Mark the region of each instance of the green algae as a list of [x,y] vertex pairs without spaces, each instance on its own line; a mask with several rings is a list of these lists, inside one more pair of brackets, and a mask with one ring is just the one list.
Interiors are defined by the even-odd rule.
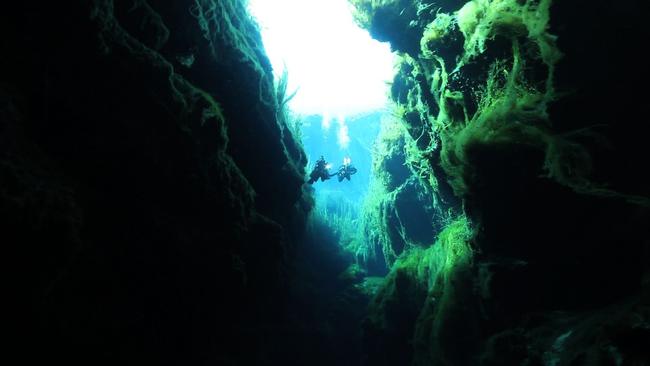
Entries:
[[426,284],[428,291],[435,292],[449,283],[455,271],[462,267],[466,267],[472,264],[473,252],[470,242],[475,234],[466,216],[460,216],[449,223],[440,233],[434,244],[425,249],[415,247],[398,258],[393,267],[392,271],[398,271],[407,272],[409,276],[415,278],[421,283]]
[[436,43],[443,42],[446,37],[452,32],[455,23],[455,19],[452,15],[445,13],[438,13],[435,19],[425,27],[420,43],[420,47],[422,52],[423,57],[433,57]]
[[528,0],[524,2],[513,0],[473,0],[468,2],[456,12],[457,23],[466,40],[464,46],[465,52],[459,66],[466,63],[471,59],[486,51],[488,41],[500,36],[511,38],[522,36],[537,44],[539,48],[540,56],[548,66],[552,68],[562,55],[555,44],[555,37],[547,32],[548,24],[550,17],[549,11],[551,4],[551,0]]
[[[432,364],[433,360],[441,360],[443,353],[440,344],[444,342],[443,337],[456,325],[454,317],[458,315],[457,292],[472,288],[466,284],[466,274],[471,270],[474,260],[474,251],[471,245],[475,232],[466,216],[461,216],[450,221],[432,246],[425,249],[415,247],[403,253],[395,262],[381,287],[370,304],[367,331],[376,332],[388,336],[399,337],[393,340],[405,347],[410,348],[414,355],[413,364],[421,365]],[[407,329],[402,329],[407,317],[411,326]]]
[[[589,150],[572,138],[579,134],[590,135],[588,130],[557,134],[548,112],[549,105],[561,97],[555,88],[555,66],[562,58],[562,53],[557,46],[557,37],[548,32],[552,0],[471,0],[454,10],[440,11],[441,7],[433,7],[428,13],[403,11],[409,7],[396,1],[353,1],[361,25],[368,27],[371,20],[384,10],[402,6],[400,16],[411,17],[411,24],[421,28],[420,49],[418,54],[401,53],[401,58],[393,97],[398,106],[398,115],[416,144],[410,144],[406,154],[411,167],[415,167],[419,177],[434,176],[430,156],[440,149],[440,164],[457,196],[463,197],[472,191],[472,153],[479,146],[514,146],[522,144],[537,149],[544,157],[539,173],[578,193],[623,199],[629,202],[646,206],[650,204],[648,198],[618,193],[590,179],[592,162]],[[456,34],[461,34],[462,47],[455,57],[449,56],[446,43]],[[482,73],[475,74],[479,57],[487,58],[487,66]],[[490,52],[497,44],[502,51],[498,53]],[[412,6],[420,10],[425,6],[419,2]],[[435,180],[430,178],[430,186],[436,187]],[[432,19],[423,25],[419,23],[424,19]]]
[[[498,204],[499,196],[486,199],[486,195],[502,193],[507,200],[509,192],[499,190],[499,186],[523,188],[525,197],[529,188],[576,196],[577,201],[602,202],[597,198],[609,198],[648,207],[650,198],[625,194],[610,188],[598,175],[599,151],[607,142],[590,123],[562,120],[564,104],[555,103],[573,93],[559,87],[556,68],[572,50],[560,50],[557,37],[550,29],[552,0],[473,0],[460,3],[454,8],[433,7],[425,12],[417,12],[406,6],[391,18],[418,30],[420,36],[417,51],[403,45],[411,39],[394,32],[393,28],[370,31],[387,37],[400,57],[390,95],[395,103],[393,115],[401,123],[400,136],[393,147],[383,145],[379,151],[388,156],[396,149],[415,179],[425,182],[434,203],[445,183],[449,183],[455,196],[461,199],[470,216],[463,219],[469,228],[484,220],[503,232],[486,234],[476,246],[477,250],[517,244],[519,237],[511,243],[491,243],[489,235],[509,236],[508,222],[497,223],[498,219],[484,217],[501,210],[480,205]],[[391,174],[377,182],[375,205],[368,208],[368,225],[381,232],[379,242],[393,267],[371,305],[365,337],[370,341],[370,349],[392,348],[373,359],[377,363],[429,365],[477,364],[481,334],[475,327],[485,321],[477,318],[483,301],[495,302],[497,295],[490,293],[492,276],[504,276],[473,265],[474,251],[471,245],[444,245],[447,235],[450,243],[460,243],[450,232],[467,233],[456,237],[471,238],[469,231],[449,228],[459,224],[455,221],[437,234],[438,239],[433,246],[404,245],[402,252],[396,251],[390,231],[406,232],[400,222],[387,222],[385,213],[395,206],[396,197]],[[394,11],[399,1],[352,1],[363,14],[360,24],[375,28],[383,23],[374,19],[384,11]],[[501,173],[510,168],[521,168],[521,172],[510,175]],[[532,221],[541,218],[533,215],[521,221]],[[544,230],[543,225],[530,224],[531,228]],[[518,339],[520,346],[529,340]],[[516,253],[527,250],[509,249]],[[531,212],[538,208],[525,207]]]
[[[414,144],[413,140],[398,121],[392,116],[382,119],[380,132],[374,145],[372,154],[373,158],[372,177],[369,189],[361,209],[361,223],[363,241],[358,241],[361,246],[357,248],[357,253],[363,260],[376,254],[375,248],[379,248],[384,257],[383,261],[388,265],[393,264],[403,251],[413,247],[422,246],[409,230],[410,220],[417,219],[412,216],[413,212],[405,213],[401,202],[407,197],[418,200],[425,207],[430,200],[433,191],[428,185],[428,177],[419,177],[416,170],[417,162],[408,160],[406,152]],[[416,218],[428,221],[429,226],[434,226],[433,220],[433,208],[428,208],[418,214],[425,216]]]

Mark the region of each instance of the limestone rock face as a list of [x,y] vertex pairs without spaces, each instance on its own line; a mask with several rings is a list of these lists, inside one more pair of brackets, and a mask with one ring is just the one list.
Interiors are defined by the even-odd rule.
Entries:
[[305,155],[287,125],[256,25],[249,19],[243,1],[96,1],[18,3],[13,13],[3,12],[0,28],[0,212],[3,245],[15,250],[17,269],[31,312],[15,341],[29,349],[16,349],[25,361],[39,361],[92,364],[227,364],[232,362],[257,364],[256,353],[242,351],[261,347],[261,334],[246,331],[258,318],[271,319],[280,311],[286,287],[287,267],[311,204],[302,191]]

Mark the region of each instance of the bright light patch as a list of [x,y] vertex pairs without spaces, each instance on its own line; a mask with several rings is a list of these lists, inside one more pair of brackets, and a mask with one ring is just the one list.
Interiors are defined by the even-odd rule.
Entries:
[[348,128],[344,121],[345,120],[339,119],[339,127],[337,135],[337,140],[339,145],[341,149],[347,149],[348,145],[350,141],[350,138],[348,134]]
[[369,34],[357,26],[352,19],[350,4],[345,0],[249,0],[249,9],[260,25],[265,48],[273,66],[276,77],[280,75],[286,64],[289,76],[288,93],[298,90],[297,94],[289,103],[292,110],[301,114],[316,114],[351,115],[384,107],[387,100],[387,82],[393,79],[393,56],[387,43],[381,43],[370,38]]
[[322,121],[321,125],[322,129],[326,131],[329,130],[331,121],[328,113],[325,111],[322,116]]

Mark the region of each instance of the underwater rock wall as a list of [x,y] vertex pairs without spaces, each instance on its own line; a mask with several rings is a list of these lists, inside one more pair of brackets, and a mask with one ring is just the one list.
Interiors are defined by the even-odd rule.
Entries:
[[289,260],[312,204],[302,189],[306,157],[287,124],[283,90],[277,89],[256,27],[245,11],[245,1],[126,1],[96,0],[85,1],[17,3],[13,13],[3,12],[0,30],[0,217],[4,245],[11,248],[17,267],[14,274],[30,314],[14,335],[15,350],[26,363],[63,361],[67,364],[259,364],[265,347],[262,322],[270,329],[283,304]]
[[427,247],[433,243],[437,235],[444,227],[458,201],[453,195],[442,196],[441,190],[433,187],[437,182],[430,177],[421,168],[422,161],[411,160],[408,151],[416,148],[417,143],[394,116],[387,116],[383,119],[381,129],[372,152],[373,165],[371,182],[369,192],[364,200],[361,221],[363,243],[356,248],[358,262],[368,269],[371,276],[374,269],[383,268],[379,273],[384,274],[401,254],[409,249]]
[[[406,250],[397,258],[383,286],[371,304],[363,331],[369,364],[466,365],[534,364],[545,365],[643,364],[649,362],[640,345],[649,343],[648,280],[650,184],[640,168],[647,164],[637,121],[643,114],[644,97],[632,91],[648,72],[639,59],[630,56],[643,41],[638,3],[633,1],[613,5],[600,1],[582,5],[546,0],[399,1],[351,0],[357,11],[357,19],[376,39],[389,42],[402,58],[391,89],[396,112],[413,143],[403,154],[413,173],[434,190],[432,204],[448,197],[452,211],[433,246]],[[441,260],[429,253],[441,251],[440,258],[457,258],[459,248],[468,248],[441,282],[431,280],[431,268],[441,268]],[[466,220],[467,234],[449,242],[467,244],[440,246],[440,241]]]

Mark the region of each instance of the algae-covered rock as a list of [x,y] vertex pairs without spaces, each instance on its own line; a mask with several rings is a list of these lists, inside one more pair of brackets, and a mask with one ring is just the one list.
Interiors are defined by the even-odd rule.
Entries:
[[[475,317],[477,309],[473,308],[467,296],[473,292],[472,270],[473,254],[471,243],[473,232],[465,218],[461,217],[450,223],[440,234],[438,239],[434,245],[426,249],[415,248],[405,252],[394,264],[381,287],[370,304],[368,316],[364,324],[364,337],[369,364],[389,365],[398,364],[412,364],[423,365],[446,360],[453,362],[465,357],[470,360],[474,357],[459,350],[465,347],[475,347],[475,331],[467,319]],[[458,302],[461,297],[469,302],[463,304]]]
[[[638,359],[634,344],[644,337],[639,330],[631,333],[629,352],[603,342],[603,353],[590,349],[591,339],[576,336],[574,327],[547,333],[559,318],[552,311],[582,312],[586,316],[616,312],[625,304],[643,305],[648,269],[638,258],[648,257],[647,224],[649,201],[647,180],[639,174],[642,138],[631,122],[644,103],[640,95],[623,92],[639,82],[618,74],[627,69],[646,76],[647,68],[626,56],[640,43],[638,9],[633,1],[618,5],[607,11],[605,1],[581,5],[547,0],[471,0],[437,8],[433,13],[420,8],[411,24],[420,29],[420,48],[407,48],[399,35],[383,34],[402,51],[391,93],[404,132],[404,160],[414,175],[425,181],[433,206],[463,212],[479,228],[475,241],[475,268],[458,274],[459,288],[441,293],[449,307],[436,307],[430,299],[421,305],[422,291],[408,291],[412,297],[403,300],[406,315],[418,308],[435,307],[435,311],[423,311],[416,323],[406,316],[382,332],[379,321],[370,321],[368,336],[373,344],[383,346],[396,341],[395,331],[419,333],[413,348],[401,342],[391,355],[373,358],[391,357],[413,364],[606,364]],[[385,289],[395,281],[400,263],[413,253],[405,249],[396,259]],[[405,233],[403,222],[388,222],[387,232]],[[422,279],[407,275],[407,289],[420,289]],[[584,333],[597,332],[598,324],[582,319]],[[480,310],[480,317],[461,308],[468,303]],[[388,305],[394,291],[379,291]],[[460,333],[452,329],[463,329],[468,338],[459,341]],[[380,308],[373,301],[372,312]]]

